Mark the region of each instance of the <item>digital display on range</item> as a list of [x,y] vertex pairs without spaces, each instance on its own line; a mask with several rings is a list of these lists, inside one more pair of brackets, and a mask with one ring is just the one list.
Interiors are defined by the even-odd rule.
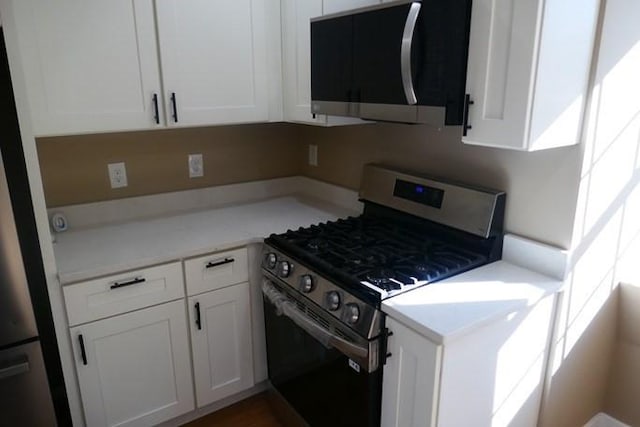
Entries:
[[441,208],[444,196],[444,190],[419,184],[401,180],[396,180],[394,191],[394,196],[439,209]]

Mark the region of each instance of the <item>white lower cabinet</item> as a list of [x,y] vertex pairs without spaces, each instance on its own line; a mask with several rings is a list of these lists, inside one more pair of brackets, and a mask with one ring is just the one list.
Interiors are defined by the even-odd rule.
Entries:
[[383,383],[382,415],[381,426],[386,427],[419,427],[435,426],[436,421],[439,377],[441,364],[442,346],[437,345],[391,318],[387,318],[387,327],[392,333],[388,340],[388,353],[392,353],[384,366]]
[[71,328],[74,351],[86,422],[87,426],[147,426],[156,424],[193,410],[194,404],[193,388],[185,307],[183,299]]
[[[83,407],[87,426],[149,426],[158,424],[194,410],[196,406],[202,407],[250,388],[254,385],[254,353],[252,323],[258,316],[252,313],[247,248],[238,248],[185,260],[185,268],[178,262],[131,271],[67,286],[64,293],[70,328]],[[265,369],[258,367],[258,379],[262,382]],[[188,295],[185,300],[183,274],[186,279]]]
[[190,297],[189,306],[197,404],[200,407],[254,386],[251,321],[249,283],[242,283]]
[[[497,316],[494,320],[456,337],[449,336],[444,344],[437,345],[421,334],[390,317],[386,319],[387,328],[393,333],[389,338],[387,352],[391,354],[384,365],[381,427],[431,427],[502,426],[537,427],[550,350],[551,334],[557,297],[553,293],[532,305]],[[469,310],[473,304],[483,305],[469,302]]]

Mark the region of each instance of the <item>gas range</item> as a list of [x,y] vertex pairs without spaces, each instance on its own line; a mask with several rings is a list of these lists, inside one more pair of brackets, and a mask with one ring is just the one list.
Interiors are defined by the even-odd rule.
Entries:
[[380,306],[384,300],[494,261],[501,258],[505,196],[502,192],[476,188],[372,165],[364,167],[360,196],[365,206],[362,216],[341,219],[272,235],[265,240],[262,263],[266,345],[269,379],[280,408],[285,408],[286,417],[300,418],[300,425],[321,426],[357,426],[379,427],[382,386],[382,368],[387,358],[385,318]]
[[367,165],[364,170],[360,198],[364,201],[365,209],[362,215],[314,225],[273,235],[266,239],[263,251],[263,270],[266,275],[311,301],[325,312],[367,339],[375,338],[383,328],[383,317],[380,312],[381,301],[494,261],[501,258],[505,193],[392,170],[379,165]]

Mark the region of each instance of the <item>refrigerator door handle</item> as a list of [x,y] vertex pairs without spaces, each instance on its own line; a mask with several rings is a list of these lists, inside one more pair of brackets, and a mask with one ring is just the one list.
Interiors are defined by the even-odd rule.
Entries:
[[11,365],[4,367],[0,367],[0,380],[2,380],[19,375],[26,373],[30,371],[30,367],[29,362],[26,356],[23,356],[19,361]]

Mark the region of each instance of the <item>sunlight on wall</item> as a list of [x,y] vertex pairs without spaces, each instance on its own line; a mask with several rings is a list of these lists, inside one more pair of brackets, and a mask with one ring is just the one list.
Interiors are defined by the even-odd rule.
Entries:
[[[553,379],[563,367],[563,362],[569,358],[582,340],[596,341],[603,338],[589,334],[589,330],[623,277],[635,272],[635,277],[640,278],[637,252],[640,244],[630,245],[640,241],[640,80],[640,30],[636,19],[640,14],[640,2],[633,0],[607,0],[597,67],[590,108],[588,112],[584,140],[584,157],[575,217],[571,264],[558,320],[558,329],[550,367],[552,376],[551,394],[554,388]],[[581,399],[587,394],[592,403],[604,400],[604,390],[573,390],[574,396],[561,396],[575,405],[570,416],[576,417],[590,414],[580,412]],[[608,360],[612,349],[602,348],[600,354],[583,354],[576,356],[593,364]],[[635,257],[635,265],[630,267],[628,262],[623,270],[619,260],[624,254],[627,260]],[[573,376],[562,375],[565,381],[578,375],[592,375],[592,372],[581,372],[569,370]],[[571,389],[565,384],[555,387],[559,390]]]
[[640,71],[640,42],[635,42],[624,57],[606,74],[594,89],[597,94],[592,105],[591,123],[587,134],[585,152],[585,163],[582,176],[574,231],[572,271],[561,320],[564,330],[560,338],[566,338],[563,348],[554,361],[554,368],[558,369],[562,359],[568,354],[596,315],[617,283],[614,275],[621,248],[640,232],[640,200],[638,164],[640,128],[640,101],[629,93],[640,93],[640,81],[635,77]]

